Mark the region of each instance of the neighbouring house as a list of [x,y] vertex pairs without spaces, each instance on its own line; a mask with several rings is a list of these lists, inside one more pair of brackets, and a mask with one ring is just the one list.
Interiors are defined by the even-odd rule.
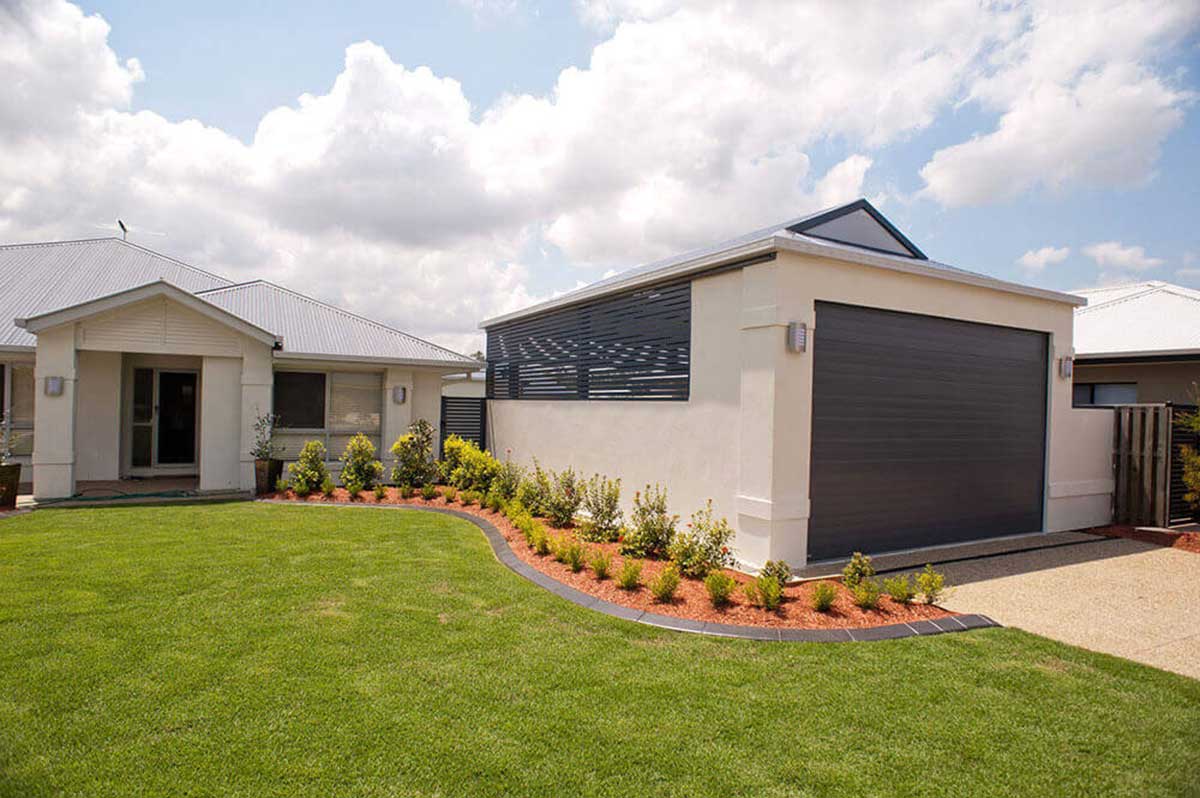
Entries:
[[1088,306],[1077,309],[1075,316],[1074,402],[1077,407],[1120,404],[1171,402],[1177,404],[1194,404],[1193,387],[1200,379],[1200,291],[1159,281],[1087,289],[1074,292],[1088,299]]
[[862,200],[626,272],[515,313],[486,320],[488,425],[491,446],[523,461],[622,478],[625,498],[647,483],[664,484],[673,510],[686,516],[708,500],[735,525],[737,555],[748,568],[780,557],[795,565],[863,552],[894,551],[1106,523],[1110,519],[1112,419],[1072,407],[1072,384],[1062,360],[1071,358],[1074,309],[1086,301],[1071,295],[1015,284],[931,261],[867,201]]
[[334,460],[354,433],[363,432],[379,447],[387,447],[417,416],[438,423],[443,374],[479,367],[473,359],[266,281],[237,283],[117,238],[0,246],[0,316],[16,322],[0,331],[3,354],[3,404],[14,430],[22,435],[16,454],[37,498],[66,497],[76,493],[78,482],[160,476],[195,476],[200,490],[245,490],[253,487],[253,424],[259,415],[273,412],[279,416],[278,440],[285,459],[293,458],[305,440],[322,439]]

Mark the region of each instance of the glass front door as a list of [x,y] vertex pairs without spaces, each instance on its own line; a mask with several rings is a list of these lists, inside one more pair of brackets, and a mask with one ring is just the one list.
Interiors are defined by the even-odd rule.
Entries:
[[183,466],[196,464],[197,402],[198,375],[194,372],[170,371],[147,368],[136,368],[133,377],[133,402],[131,424],[131,464],[133,468],[148,469],[157,466]]

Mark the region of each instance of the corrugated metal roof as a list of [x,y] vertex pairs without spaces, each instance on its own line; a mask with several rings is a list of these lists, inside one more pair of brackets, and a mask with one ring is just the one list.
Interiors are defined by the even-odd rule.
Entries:
[[284,340],[282,355],[319,356],[460,365],[478,365],[473,359],[344,310],[264,281],[239,284],[115,237],[59,242],[0,246],[0,346],[36,347],[36,337],[11,323],[15,318],[28,318],[89,302],[161,280],[190,293]]
[[1159,281],[1080,290],[1073,292],[1089,298],[1089,305],[1076,310],[1074,325],[1074,344],[1076,355],[1081,357],[1120,354],[1168,354],[1200,351],[1200,291]]
[[116,238],[103,238],[35,244],[0,245],[0,346],[36,346],[36,337],[13,325],[12,320],[79,304],[160,279],[192,292],[232,284],[228,280]]
[[327,355],[331,357],[360,357],[394,360],[478,365],[474,360],[431,343],[349,312],[265,281],[254,281],[197,293],[199,297],[255,325],[281,336],[284,342],[282,354]]

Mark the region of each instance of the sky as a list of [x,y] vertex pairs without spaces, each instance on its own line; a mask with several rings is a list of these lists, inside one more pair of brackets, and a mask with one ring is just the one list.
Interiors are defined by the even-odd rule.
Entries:
[[236,280],[269,279],[466,353],[483,347],[478,322],[643,263],[865,195],[933,259],[1006,279],[1060,290],[1155,278],[1200,288],[1200,1],[920,3],[898,16],[892,3],[716,2],[709,0],[447,0],[443,2],[136,3],[116,1],[0,0],[0,243],[114,235],[120,217],[134,242]]

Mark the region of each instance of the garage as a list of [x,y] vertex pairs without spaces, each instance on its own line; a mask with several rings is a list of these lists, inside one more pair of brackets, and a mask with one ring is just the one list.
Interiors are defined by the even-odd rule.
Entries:
[[1046,333],[830,302],[817,302],[813,355],[811,513],[809,528],[809,559],[820,560],[846,556],[855,551],[883,552],[1040,531],[1043,527],[1048,363],[1048,341]]

